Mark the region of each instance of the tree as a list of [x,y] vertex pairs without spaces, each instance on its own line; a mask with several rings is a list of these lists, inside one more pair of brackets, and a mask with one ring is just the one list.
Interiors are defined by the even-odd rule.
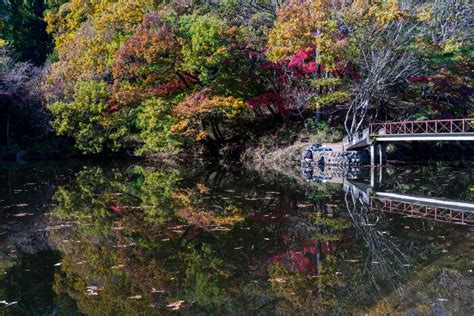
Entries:
[[115,81],[114,88],[114,95],[119,103],[127,105],[135,105],[147,97],[159,95],[165,97],[185,88],[190,87],[194,79],[179,69],[182,60],[181,49],[176,28],[163,20],[156,11],[143,16],[143,20],[140,26],[116,53],[115,60],[113,64],[112,73]]
[[53,45],[51,37],[46,33],[46,24],[43,20],[43,13],[46,8],[46,3],[42,0],[2,0],[0,3],[0,38],[6,41],[13,49],[13,53],[18,61],[26,62],[30,62],[38,66],[44,63],[48,54],[52,51]]
[[213,96],[209,89],[205,89],[191,95],[177,105],[174,111],[179,121],[173,128],[174,131],[184,136],[190,136],[199,141],[208,138],[218,143],[226,142],[240,133],[232,129],[235,125],[228,121],[236,120],[238,124],[238,118],[242,119],[246,112],[247,108],[243,100],[231,97]]
[[369,107],[388,97],[389,89],[415,75],[419,70],[419,60],[414,52],[410,48],[416,38],[418,23],[408,10],[403,11],[395,4],[389,5],[381,4],[351,7],[346,13],[344,22],[347,28],[355,30],[350,34],[351,49],[352,53],[350,59],[353,64],[357,65],[361,78],[354,83],[352,91],[352,98],[346,115],[345,124],[346,132],[351,135],[367,123],[367,115]]
[[134,118],[129,116],[127,111],[120,110],[114,111],[110,109],[112,106],[109,101],[111,96],[106,83],[102,81],[81,81],[76,84],[72,102],[67,103],[59,101],[49,105],[49,110],[56,116],[51,123],[53,127],[59,135],[70,135],[75,137],[76,141],[76,146],[84,153],[99,153],[107,148],[116,151],[122,148],[124,139],[129,133],[130,121]]
[[[428,2],[420,7],[417,2],[406,2],[402,7],[397,2],[368,4],[351,7],[342,18],[347,29],[353,30],[350,35],[351,43],[355,44],[352,49],[351,62],[358,66],[362,78],[355,83],[345,123],[347,133],[351,135],[367,123],[369,106],[377,108],[392,96],[394,90],[397,94],[403,86],[431,81],[441,92],[447,86],[454,98],[447,98],[448,104],[456,100],[468,108],[473,105],[468,96],[460,96],[456,91],[468,91],[458,86],[469,87],[469,80],[443,80],[454,77],[446,74],[453,65],[451,57],[455,55],[459,66],[455,71],[466,74],[472,66],[472,59],[465,49],[472,46],[472,35],[473,29],[472,16],[473,6],[465,1],[458,1],[440,1]],[[413,102],[418,102],[415,93],[408,97]],[[437,103],[439,99],[439,95],[431,100]],[[444,85],[449,81],[456,83]],[[426,96],[426,90],[421,92]],[[415,75],[424,75],[416,78]]]
[[[0,145],[11,145],[15,142],[19,142],[24,135],[32,132],[38,136],[43,136],[49,132],[48,117],[45,113],[39,101],[38,94],[38,83],[41,73],[39,69],[28,62],[17,62],[10,56],[10,52],[5,45],[0,46],[0,103],[1,107],[0,118],[1,125],[0,138]],[[16,133],[16,139],[11,135]]]

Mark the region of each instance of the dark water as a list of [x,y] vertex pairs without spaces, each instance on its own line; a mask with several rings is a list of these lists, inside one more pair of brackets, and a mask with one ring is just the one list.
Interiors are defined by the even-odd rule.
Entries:
[[0,286],[0,308],[1,314],[38,315],[89,315],[236,314],[240,315],[267,314],[373,314],[472,315],[474,311],[474,236],[473,232],[474,174],[470,164],[374,169],[352,169],[300,170],[298,166],[285,170],[285,174],[252,171],[240,166],[222,167],[198,165],[164,166],[153,164],[52,162],[37,164],[0,164],[0,267],[2,275]]

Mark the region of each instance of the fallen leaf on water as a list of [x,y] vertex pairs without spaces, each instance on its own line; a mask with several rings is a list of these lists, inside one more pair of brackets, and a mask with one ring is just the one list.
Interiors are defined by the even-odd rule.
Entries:
[[216,227],[209,230],[213,231],[229,231],[232,229],[225,227]]
[[140,295],[134,295],[136,296],[127,297],[130,299],[140,299],[143,297]]
[[235,247],[234,250],[239,250],[245,248],[242,246],[238,247]]
[[95,286],[88,286],[86,289],[86,293],[87,295],[91,295],[95,296],[99,295],[97,291],[99,289]]
[[54,264],[54,266],[59,267],[57,266],[61,266],[61,265],[60,261],[59,263]]
[[185,301],[183,300],[179,300],[181,301],[177,301],[173,303],[167,305],[167,307],[171,308],[173,310],[178,310],[182,307],[180,306],[183,305]]
[[111,212],[117,215],[121,214],[122,213],[122,209],[118,203],[114,202],[112,202],[109,206],[109,210],[110,208]]
[[21,203],[16,205],[18,207],[25,207],[29,205],[29,204],[24,203]]
[[33,213],[19,213],[17,214],[12,215],[15,217],[20,217],[29,216],[33,215]]
[[151,291],[151,293],[165,293],[165,291],[163,290],[157,290],[156,288],[152,288]]
[[269,279],[270,282],[285,283],[286,281],[284,279],[280,278],[275,278],[273,279]]
[[344,261],[354,263],[356,263],[360,261],[361,260],[353,259],[349,259]]
[[124,267],[124,265],[122,264],[117,265],[110,267],[113,269],[120,269]]
[[445,302],[449,300],[444,298],[439,298],[438,301]]

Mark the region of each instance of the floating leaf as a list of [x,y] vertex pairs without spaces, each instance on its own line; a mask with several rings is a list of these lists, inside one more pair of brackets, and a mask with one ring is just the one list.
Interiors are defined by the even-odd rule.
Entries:
[[173,310],[178,310],[182,307],[180,306],[183,305],[185,301],[183,300],[179,300],[181,301],[177,301],[173,303],[167,305],[167,307],[171,308]]
[[17,217],[22,217],[34,215],[33,213],[17,213],[19,214],[15,214],[12,216]]

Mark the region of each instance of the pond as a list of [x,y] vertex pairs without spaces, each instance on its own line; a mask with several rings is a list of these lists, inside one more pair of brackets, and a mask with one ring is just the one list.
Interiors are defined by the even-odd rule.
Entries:
[[0,286],[0,309],[7,314],[127,315],[198,314],[390,314],[395,313],[472,315],[474,311],[474,175],[471,163],[459,163],[379,168],[318,168],[301,170],[299,166],[286,168],[284,173],[253,170],[243,166],[221,166],[192,163],[178,165],[138,162],[115,162],[91,163],[72,161],[24,164],[0,164],[0,267],[2,275]]

